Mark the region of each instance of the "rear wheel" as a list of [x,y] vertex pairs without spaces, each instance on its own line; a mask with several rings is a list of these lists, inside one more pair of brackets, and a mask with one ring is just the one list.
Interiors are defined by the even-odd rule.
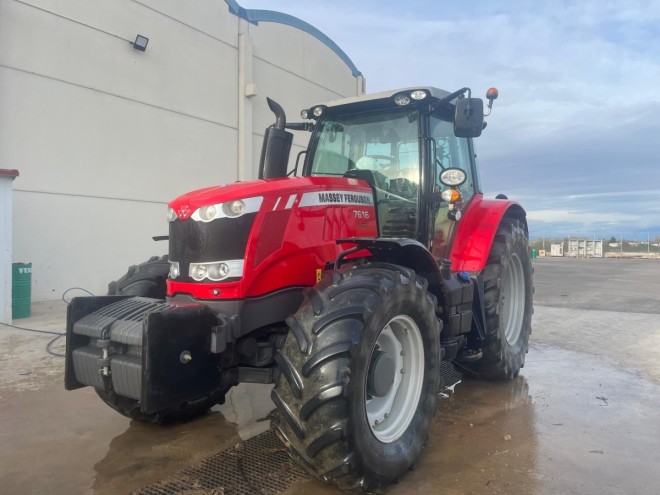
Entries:
[[277,428],[293,459],[316,476],[344,487],[360,486],[368,490],[378,490],[399,478],[412,466],[422,449],[435,411],[439,372],[439,341],[440,325],[435,316],[435,299],[427,293],[426,282],[409,269],[394,265],[375,263],[359,267],[345,268],[327,275],[317,287],[309,291],[299,311],[287,320],[290,330],[285,346],[275,355],[280,371],[272,396],[279,412]]
[[[100,398],[108,405],[123,415],[132,419],[145,422],[162,424],[166,423],[187,421],[204,414],[215,404],[224,403],[224,394],[229,390],[229,386],[221,392],[212,397],[193,403],[182,404],[178,407],[164,410],[157,413],[149,414],[141,413],[138,400],[121,396],[116,394],[112,385],[111,379],[107,377],[105,389],[95,389]],[[117,295],[147,297],[161,299],[166,299],[166,281],[169,271],[168,255],[160,257],[154,256],[144,263],[130,266],[126,274],[117,280],[110,283],[108,289],[108,295]]]
[[483,275],[486,322],[486,337],[483,347],[483,357],[474,363],[461,363],[461,366],[480,378],[505,380],[516,377],[524,363],[531,331],[531,320],[533,312],[533,288],[531,259],[529,254],[527,233],[519,220],[504,218],[501,223],[496,234]]

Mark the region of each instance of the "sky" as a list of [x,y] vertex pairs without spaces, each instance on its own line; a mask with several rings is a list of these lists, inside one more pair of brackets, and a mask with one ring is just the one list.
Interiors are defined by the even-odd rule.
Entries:
[[281,11],[299,18],[318,28],[342,48],[367,79],[367,93],[411,86],[434,86],[451,91],[470,86],[474,96],[483,97],[491,85],[500,90],[486,129],[476,143],[483,189],[486,198],[502,193],[520,202],[527,212],[531,237],[552,236],[641,239],[660,237],[660,1],[596,0],[566,1],[493,1],[363,0],[358,2],[345,0],[238,0],[243,8]]

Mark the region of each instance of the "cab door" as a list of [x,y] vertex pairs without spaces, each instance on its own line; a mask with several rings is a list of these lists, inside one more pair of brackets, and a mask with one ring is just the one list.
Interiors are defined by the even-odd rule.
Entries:
[[450,120],[438,113],[434,113],[429,116],[428,133],[431,176],[429,182],[435,200],[432,209],[432,218],[430,250],[436,260],[450,257],[451,245],[458,221],[449,218],[450,204],[439,199],[442,191],[450,188],[440,182],[440,175],[446,168],[459,168],[465,171],[467,179],[458,189],[462,199],[451,208],[464,209],[472,198],[479,190],[471,138],[459,138],[454,135],[453,124]]

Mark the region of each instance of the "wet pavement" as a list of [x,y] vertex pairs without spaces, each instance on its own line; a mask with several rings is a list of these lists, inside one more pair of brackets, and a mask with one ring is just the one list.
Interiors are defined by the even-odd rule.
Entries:
[[[441,400],[428,444],[415,469],[388,490],[387,494],[573,494],[654,494],[659,492],[660,378],[660,293],[656,288],[660,276],[660,263],[644,260],[597,260],[610,263],[576,263],[572,260],[541,260],[535,262],[537,291],[532,346],[520,378],[508,383],[488,383],[465,379]],[[268,428],[268,414],[272,409],[267,386],[243,384],[230,392],[226,403],[196,422],[166,427],[141,424],[122,417],[103,404],[89,388],[65,393],[62,384],[62,360],[45,352],[45,347],[53,336],[0,328],[0,344],[4,351],[0,359],[0,493],[125,494],[170,476],[227,448],[235,446]],[[34,317],[14,322],[20,326],[54,330],[62,323],[63,304],[36,305]],[[294,484],[284,494],[331,494],[339,491],[312,479]],[[615,273],[626,273],[617,284],[606,282]],[[259,480],[259,471],[243,473],[248,480]],[[636,302],[640,291],[648,301]],[[561,304],[563,298],[571,298],[571,304]]]

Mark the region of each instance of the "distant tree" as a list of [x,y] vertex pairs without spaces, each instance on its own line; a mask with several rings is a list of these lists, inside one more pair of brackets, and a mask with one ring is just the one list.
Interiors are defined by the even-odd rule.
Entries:
[[617,240],[614,236],[611,236],[609,242],[610,242],[614,243],[618,241]]

